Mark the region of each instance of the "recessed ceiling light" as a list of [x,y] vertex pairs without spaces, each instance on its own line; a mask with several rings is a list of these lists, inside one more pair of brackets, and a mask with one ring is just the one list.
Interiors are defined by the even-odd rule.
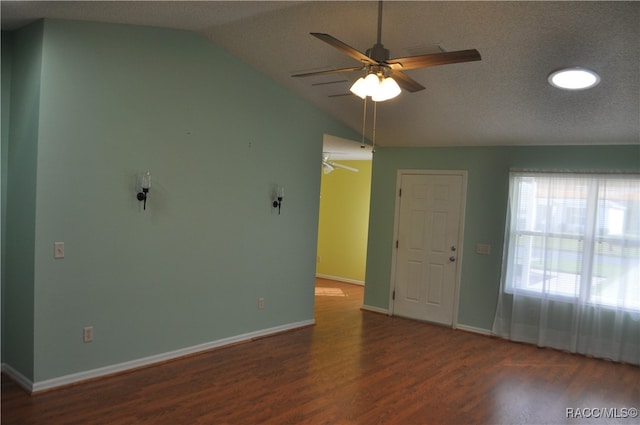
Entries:
[[551,85],[558,88],[570,90],[578,90],[587,89],[593,87],[599,83],[600,79],[599,75],[593,71],[583,68],[576,67],[574,68],[568,68],[555,71],[549,75],[548,80]]

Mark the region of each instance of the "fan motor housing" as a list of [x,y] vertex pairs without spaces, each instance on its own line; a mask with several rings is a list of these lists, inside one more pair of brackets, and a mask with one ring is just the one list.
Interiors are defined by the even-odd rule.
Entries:
[[385,48],[382,44],[376,44],[371,48],[366,50],[366,56],[378,62],[386,62],[389,58],[389,50]]

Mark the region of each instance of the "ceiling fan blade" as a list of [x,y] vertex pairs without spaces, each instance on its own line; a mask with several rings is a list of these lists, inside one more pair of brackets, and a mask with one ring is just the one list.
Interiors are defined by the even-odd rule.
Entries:
[[322,33],[314,33],[310,33],[310,34],[323,41],[338,49],[343,53],[351,57],[356,60],[372,65],[377,65],[378,62],[369,57],[348,45],[328,34]]
[[394,69],[398,69],[407,70],[442,65],[481,60],[481,57],[479,53],[476,49],[468,49],[470,50],[465,50],[432,54],[400,58],[390,59],[387,63]]
[[391,77],[393,77],[401,88],[409,92],[416,92],[425,89],[425,87],[403,73],[396,70],[391,72]]
[[345,169],[354,172],[358,172],[360,171],[356,168],[348,166],[338,163],[332,162],[327,163],[329,166],[334,167]]
[[314,76],[327,75],[336,73],[340,73],[358,71],[364,69],[362,68],[364,67],[361,66],[357,67],[353,67],[345,68],[320,71],[311,72],[292,75],[292,77],[305,77]]

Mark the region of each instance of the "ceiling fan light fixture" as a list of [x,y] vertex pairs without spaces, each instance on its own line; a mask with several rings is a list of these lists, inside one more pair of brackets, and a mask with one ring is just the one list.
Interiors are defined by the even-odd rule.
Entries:
[[592,88],[600,82],[600,78],[597,73],[588,69],[577,67],[572,68],[567,68],[558,70],[551,73],[548,78],[549,83],[553,86],[557,88],[569,90],[580,90]]
[[395,80],[391,77],[385,77],[379,84],[377,92],[372,96],[372,100],[377,102],[384,101],[397,97],[401,93],[401,89]]
[[365,80],[363,77],[361,77],[351,86],[350,91],[354,94],[362,99],[363,99],[368,95],[367,92]]
[[380,77],[375,73],[369,73],[364,79],[364,87],[368,96],[372,96],[375,92],[376,93],[380,84]]
[[369,95],[372,99],[372,100],[378,102],[388,100],[398,96],[401,92],[401,88],[393,78],[389,77],[384,77],[380,74],[372,72],[365,77],[361,77],[354,83],[350,89],[352,93],[363,99]]
[[331,173],[334,169],[334,167],[326,163],[323,163],[323,170],[324,174],[328,174]]

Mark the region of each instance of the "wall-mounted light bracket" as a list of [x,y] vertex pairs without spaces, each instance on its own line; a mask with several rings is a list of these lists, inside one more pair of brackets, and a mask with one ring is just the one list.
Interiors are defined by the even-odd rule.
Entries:
[[137,194],[137,200],[143,202],[143,209],[146,210],[146,203],[150,189],[151,185],[151,177],[150,172],[148,172],[142,176],[141,186],[141,190]]
[[284,188],[281,186],[277,186],[274,193],[273,208],[277,208],[278,210],[278,214],[282,213],[281,212],[281,209],[282,203],[284,196]]

